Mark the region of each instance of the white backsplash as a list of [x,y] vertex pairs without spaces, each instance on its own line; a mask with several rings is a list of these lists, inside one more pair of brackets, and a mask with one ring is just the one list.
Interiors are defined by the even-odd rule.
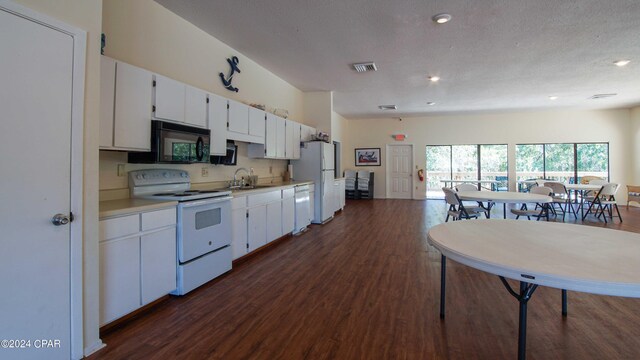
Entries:
[[[280,182],[283,174],[287,169],[288,160],[252,159],[247,157],[247,143],[237,142],[238,148],[237,166],[231,166],[204,164],[131,164],[127,163],[127,152],[105,151],[100,151],[99,163],[100,173],[100,190],[104,190],[123,189],[128,188],[128,172],[133,170],[165,168],[185,170],[189,172],[192,183],[204,183],[231,180],[236,170],[241,167],[254,169],[254,173],[259,176],[260,183],[269,182],[272,178],[274,182]],[[118,164],[124,164],[124,171],[123,176],[118,176]],[[208,176],[202,177],[202,171],[203,167],[208,170]]]

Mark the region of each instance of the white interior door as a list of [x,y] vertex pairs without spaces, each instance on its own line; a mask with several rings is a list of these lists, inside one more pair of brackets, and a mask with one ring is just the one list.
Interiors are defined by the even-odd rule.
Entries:
[[[51,219],[57,213],[69,215],[71,208],[71,172],[70,159],[74,41],[72,36],[7,12],[0,8],[0,111],[3,127],[0,136],[0,165],[3,175],[0,190],[0,227],[2,231],[0,238],[0,282],[2,289],[0,300],[0,339],[16,339],[31,340],[30,347],[18,349],[0,348],[0,357],[15,359],[69,359],[71,355],[70,260],[70,225],[53,226]],[[36,339],[52,339],[53,348],[36,348]]]
[[387,168],[388,191],[387,198],[412,199],[412,162],[413,164],[412,154],[413,150],[411,145],[389,145],[387,148],[387,157],[388,161]]

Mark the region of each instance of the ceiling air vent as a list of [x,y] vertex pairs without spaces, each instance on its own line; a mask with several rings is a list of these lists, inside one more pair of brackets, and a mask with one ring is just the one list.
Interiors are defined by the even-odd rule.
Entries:
[[359,72],[377,71],[377,68],[374,62],[369,62],[365,63],[358,63],[352,64],[353,68],[358,72],[361,73]]
[[600,99],[612,97],[618,95],[615,93],[610,93],[608,94],[596,94],[592,96],[589,98],[587,99]]
[[377,107],[381,110],[397,110],[397,105],[381,105]]

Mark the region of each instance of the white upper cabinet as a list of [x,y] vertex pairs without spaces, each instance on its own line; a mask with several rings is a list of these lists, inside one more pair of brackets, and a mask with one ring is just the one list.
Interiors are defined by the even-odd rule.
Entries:
[[265,121],[266,115],[265,111],[253,107],[249,107],[249,127],[248,131],[249,135],[258,137],[262,137],[263,139],[262,143],[264,143],[265,131]]
[[285,158],[290,159],[294,158],[293,157],[294,142],[294,122],[290,120],[286,120],[285,146]]
[[227,125],[227,111],[228,99],[212,94],[208,94],[208,127],[211,131],[210,144],[210,155],[226,155]]
[[152,74],[145,70],[102,56],[101,61],[101,87],[99,147],[103,149],[136,151],[148,151],[150,146],[151,87],[152,81]]
[[277,135],[276,158],[285,159],[286,135],[286,120],[276,116]]
[[242,135],[248,135],[249,127],[249,108],[247,105],[237,102],[233,100],[228,100],[229,105],[228,112],[228,130],[230,139],[239,140],[234,138],[235,136]]
[[163,120],[182,123],[192,126],[207,128],[207,93],[199,89],[160,75],[154,74],[154,109],[153,118]]
[[300,155],[299,143],[300,139],[301,124],[294,121],[284,119],[267,112],[265,145],[249,144],[249,157],[254,158],[291,159],[299,159]]
[[227,127],[228,133],[226,138],[250,143],[264,144],[265,138],[265,130],[264,111],[260,110],[232,100],[229,100],[228,125]]
[[276,158],[277,138],[277,119],[275,115],[268,113],[266,115],[265,145],[265,157],[270,158]]
[[115,102],[115,89],[116,67],[116,60],[103,56],[101,56],[101,74],[100,78],[101,84],[100,114],[99,143],[100,148],[113,148],[113,143],[114,108]]
[[122,149],[150,151],[152,96],[152,73],[146,70],[121,62],[116,62],[116,69],[115,96],[114,115],[113,148]]
[[292,122],[293,126],[293,142],[294,140],[293,149],[293,154],[291,159],[299,159],[300,157],[300,151],[301,129],[301,124],[294,122]]
[[179,82],[163,76],[155,74],[154,77],[154,118],[179,122],[185,122],[185,84]]
[[185,116],[184,114],[185,121],[188,125],[207,128],[207,93],[204,91],[194,87],[186,86],[185,97]]

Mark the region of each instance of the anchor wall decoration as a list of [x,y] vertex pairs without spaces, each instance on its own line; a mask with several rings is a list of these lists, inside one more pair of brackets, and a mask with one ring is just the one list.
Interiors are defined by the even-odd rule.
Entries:
[[238,57],[236,56],[231,57],[233,58],[227,58],[227,62],[228,62],[230,66],[230,70],[228,78],[225,78],[224,74],[221,72],[219,75],[225,88],[231,91],[239,92],[238,88],[232,86],[232,84],[233,76],[235,72],[239,73],[241,72],[237,65],[238,65],[239,61]]

